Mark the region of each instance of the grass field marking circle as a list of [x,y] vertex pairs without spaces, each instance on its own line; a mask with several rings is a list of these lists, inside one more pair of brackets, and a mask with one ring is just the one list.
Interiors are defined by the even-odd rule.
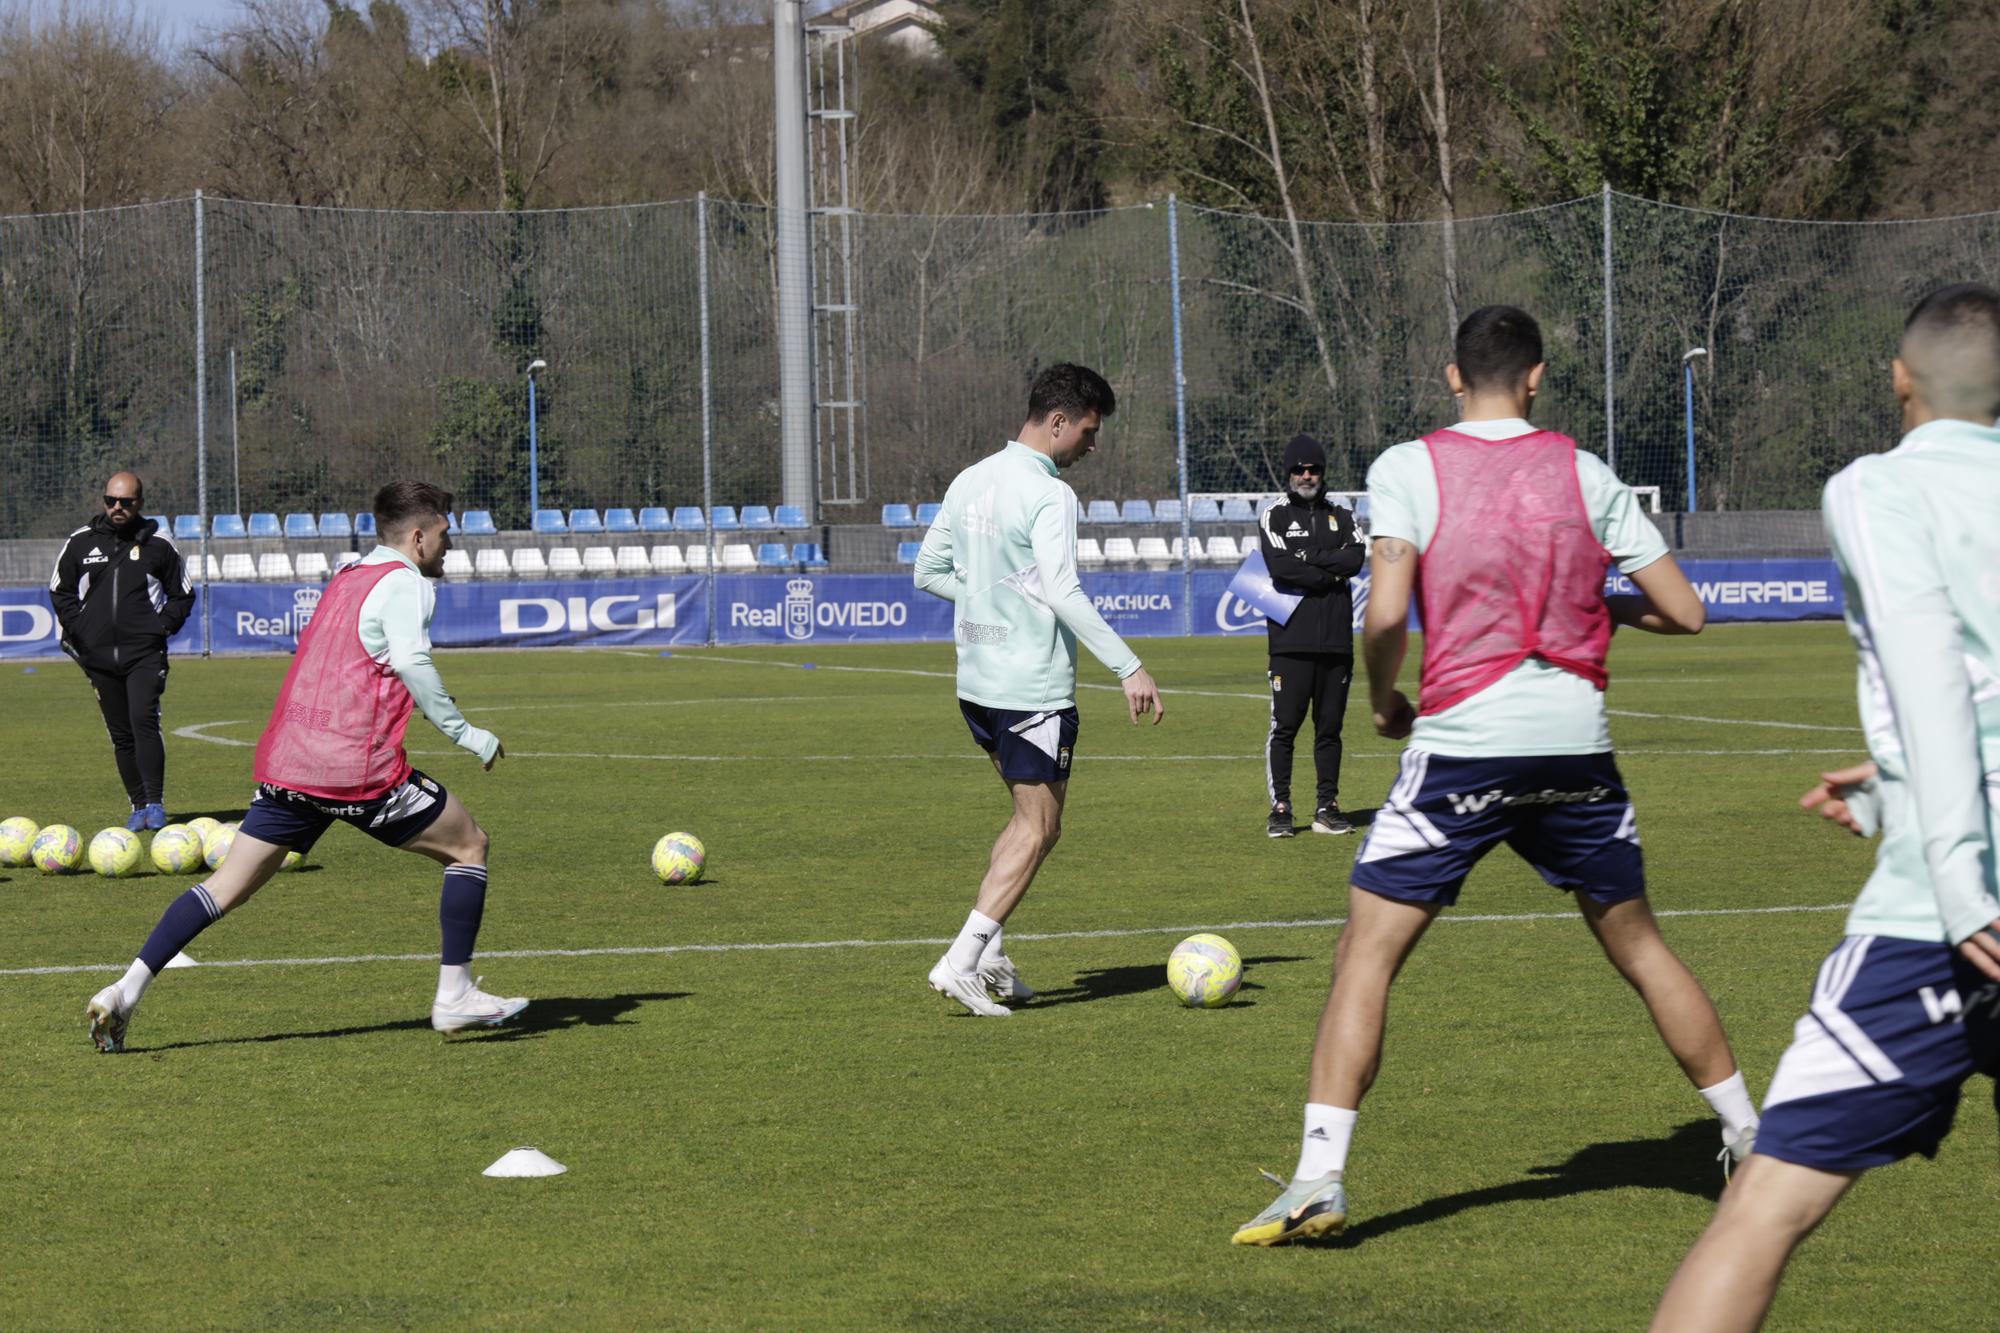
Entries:
[[[864,939],[592,947],[568,949],[481,950],[480,959],[514,959],[651,956],[693,953],[772,952],[860,948],[933,947],[952,943],[950,936],[874,940]],[[1326,928],[1345,924],[1345,916],[1309,919],[1236,921],[1217,924],[1151,926],[1073,931],[1009,934],[1014,941],[1057,941],[1257,930]],[[328,966],[431,961],[437,956],[435,950],[421,953],[352,955],[306,958],[203,960],[203,968]],[[1845,911],[1852,903],[1712,909],[1665,909],[1654,912],[1660,918],[1736,917]],[[1578,920],[1576,912],[1541,912],[1510,914],[1446,914],[1437,916],[1435,924],[1497,924]],[[62,975],[99,972],[122,972],[129,965],[108,963],[0,969],[0,977]]]
[[174,729],[173,733],[176,737],[232,747],[254,748],[254,742],[237,739],[206,735],[208,728],[247,725],[249,720],[222,720],[190,725]]

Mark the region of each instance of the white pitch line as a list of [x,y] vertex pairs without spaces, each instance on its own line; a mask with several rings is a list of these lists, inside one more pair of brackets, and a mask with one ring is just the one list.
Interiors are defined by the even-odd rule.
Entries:
[[[858,939],[780,942],[761,942],[481,951],[481,959],[579,958],[613,956],[657,956],[694,953],[766,952],[864,948],[933,947],[951,944],[951,936],[878,940]],[[1324,928],[1345,925],[1346,917],[1312,919],[1235,921],[1218,924],[1140,927],[1039,933],[1009,933],[1012,941],[1054,941],[1140,937],[1151,935],[1232,931]],[[324,966],[431,961],[438,955],[434,951],[423,953],[354,955],[307,958],[208,960],[198,964],[203,969],[304,966]],[[1655,911],[1655,917],[1695,918],[1814,913],[1847,910],[1849,903],[1721,909],[1671,909]],[[1446,914],[1435,919],[1438,924],[1512,923],[1578,920],[1575,912],[1543,912],[1512,914]],[[63,975],[94,972],[123,972],[127,963],[0,969],[0,977]]]
[[[774,763],[809,762],[847,763],[870,761],[968,761],[985,765],[991,762],[982,752],[969,748],[963,751],[926,753],[832,754],[797,755],[508,751],[507,758],[564,759],[604,761],[714,763],[737,762]],[[1614,752],[1619,756],[1680,757],[1778,757],[1804,755],[1858,755],[1858,747],[1825,748],[1709,749],[1627,749]],[[1111,754],[1077,755],[1073,762],[1080,764],[1103,762],[1262,762],[1266,757],[1260,753],[1236,754]],[[468,757],[462,750],[434,751],[412,749],[407,752],[414,758],[434,759]],[[1347,758],[1359,760],[1396,760],[1402,752],[1348,752]]]
[[1643,712],[1607,708],[1608,715],[1636,719],[1661,720],[1794,730],[1823,731],[1859,734],[1861,729],[1858,725],[1833,726],[1821,724],[1805,724],[1791,722]]

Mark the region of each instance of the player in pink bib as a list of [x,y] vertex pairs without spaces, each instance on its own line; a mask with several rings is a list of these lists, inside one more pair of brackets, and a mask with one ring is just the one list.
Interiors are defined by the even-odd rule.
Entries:
[[90,1036],[100,1052],[122,1052],[132,1012],[156,974],[203,930],[252,896],[279,870],[290,852],[306,853],[335,821],[352,824],[378,841],[431,858],[445,866],[440,903],[442,958],[430,1024],[443,1033],[501,1023],[527,1008],[528,1000],[487,995],[469,969],[487,891],[487,836],[457,798],[409,763],[402,744],[409,717],[419,708],[450,739],[490,768],[503,752],[497,737],[468,723],[449,696],[431,660],[428,627],[436,605],[434,588],[449,547],[450,494],[428,484],[400,482],[382,488],[374,502],[379,544],[367,557],[332,576],[304,632],[255,753],[257,794],[219,868],[170,904],[124,977],[95,995],[88,1006]]
[[[1702,604],[1631,493],[1603,463],[1565,437],[1526,421],[1545,372],[1539,328],[1525,312],[1501,305],[1477,310],[1461,324],[1447,378],[1464,411],[1458,424],[1385,451],[1370,470],[1371,582],[1362,642],[1376,729],[1387,738],[1410,738],[1397,779],[1357,852],[1333,984],[1315,1041],[1299,1166],[1280,1197],[1234,1234],[1236,1243],[1266,1245],[1342,1229],[1348,1216],[1344,1171],[1360,1103],[1379,1069],[1389,987],[1404,960],[1483,855],[1504,841],[1554,888],[1572,894],[1608,957],[1642,998],[1667,1046],[1721,1120],[1725,1163],[1748,1155],[1758,1121],[1712,1002],[1661,937],[1646,898],[1635,814],[1613,757],[1602,695],[1614,622],[1658,633],[1698,633],[1706,620]],[[1418,709],[1397,688],[1413,598],[1425,631]],[[1606,575],[1614,565],[1637,586],[1638,596],[1607,597]]]

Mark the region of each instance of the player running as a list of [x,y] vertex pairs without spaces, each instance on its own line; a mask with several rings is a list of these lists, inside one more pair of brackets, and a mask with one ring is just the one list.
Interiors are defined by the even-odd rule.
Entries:
[[380,842],[427,856],[445,866],[440,907],[443,961],[430,1023],[440,1033],[503,1022],[528,1006],[526,998],[498,998],[480,990],[469,969],[487,890],[487,836],[454,795],[410,765],[401,744],[413,706],[488,769],[504,754],[497,736],[469,724],[447,693],[430,656],[429,626],[446,551],[451,494],[424,483],[399,482],[383,487],[373,501],[380,543],[365,559],[333,575],[304,633],[256,751],[254,774],[259,788],[221,868],[169,905],[123,978],[95,995],[88,1006],[91,1041],[104,1053],[122,1052],[132,1012],[159,971],[209,925],[248,899],[280,869],[288,850],[307,852],[336,819],[361,829]]
[[[1661,937],[1647,901],[1634,811],[1614,760],[1602,695],[1614,621],[1658,633],[1699,633],[1705,609],[1628,487],[1567,437],[1531,426],[1527,419],[1545,372],[1539,326],[1520,309],[1493,305],[1471,313],[1460,326],[1447,378],[1466,418],[1454,426],[1383,452],[1367,477],[1374,538],[1362,645],[1377,731],[1389,738],[1411,737],[1396,781],[1356,855],[1347,923],[1339,939],[1333,986],[1316,1034],[1299,1164],[1277,1201],[1235,1232],[1235,1243],[1265,1245],[1342,1229],[1348,1213],[1343,1174],[1360,1103],[1378,1072],[1389,985],[1416,942],[1485,854],[1504,840],[1553,887],[1570,893],[1612,963],[1642,997],[1670,1051],[1721,1119],[1725,1162],[1748,1152],[1757,1117],[1713,1004]],[[1419,710],[1396,687],[1413,593],[1425,628]],[[1642,595],[1606,598],[1606,571],[1614,561]]]
[[1058,475],[1094,450],[1101,421],[1115,411],[1115,395],[1103,378],[1085,367],[1063,363],[1050,366],[1034,379],[1020,437],[964,471],[953,481],[915,562],[915,585],[956,603],[957,685],[961,714],[1012,795],[1013,815],[995,843],[974,907],[950,948],[927,975],[930,986],[981,1016],[1009,1015],[992,997],[1023,1002],[1034,995],[1003,950],[1003,927],[1057,840],[1079,720],[1074,698],[1078,639],[1122,681],[1132,722],[1151,712],[1157,725],[1165,713],[1158,689],[1138,658],[1102,618],[1081,588],[1076,566],[1077,499]]
[[1846,921],[1844,938],[1822,964],[1810,1001],[1770,1086],[1756,1148],[1666,1291],[1653,1325],[1658,1330],[1748,1330],[1761,1325],[1789,1257],[1864,1170],[1936,1150],[1952,1124],[1962,1084],[1972,1073],[2000,1074],[2000,890],[1994,856],[2000,841],[2000,429],[2000,291],[1959,284],[1926,295],[1907,319],[1891,378],[1906,432],[1894,450],[1856,460],[1826,484],[1823,505],[1826,529],[1844,585],[1846,621],[1857,647],[1859,708],[1873,764],[1833,774],[1801,800],[1858,833],[1883,832],[1875,867]]

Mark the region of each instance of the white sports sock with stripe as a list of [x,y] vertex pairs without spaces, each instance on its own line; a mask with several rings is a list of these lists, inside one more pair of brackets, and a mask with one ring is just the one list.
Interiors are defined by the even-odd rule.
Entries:
[[1759,1122],[1743,1076],[1739,1070],[1728,1079],[1699,1091],[1722,1122],[1725,1143],[1733,1144],[1747,1132],[1754,1132]]
[[954,971],[968,975],[976,972],[982,954],[990,941],[998,939],[1003,924],[975,910],[969,913],[967,920],[946,954],[947,965]]

